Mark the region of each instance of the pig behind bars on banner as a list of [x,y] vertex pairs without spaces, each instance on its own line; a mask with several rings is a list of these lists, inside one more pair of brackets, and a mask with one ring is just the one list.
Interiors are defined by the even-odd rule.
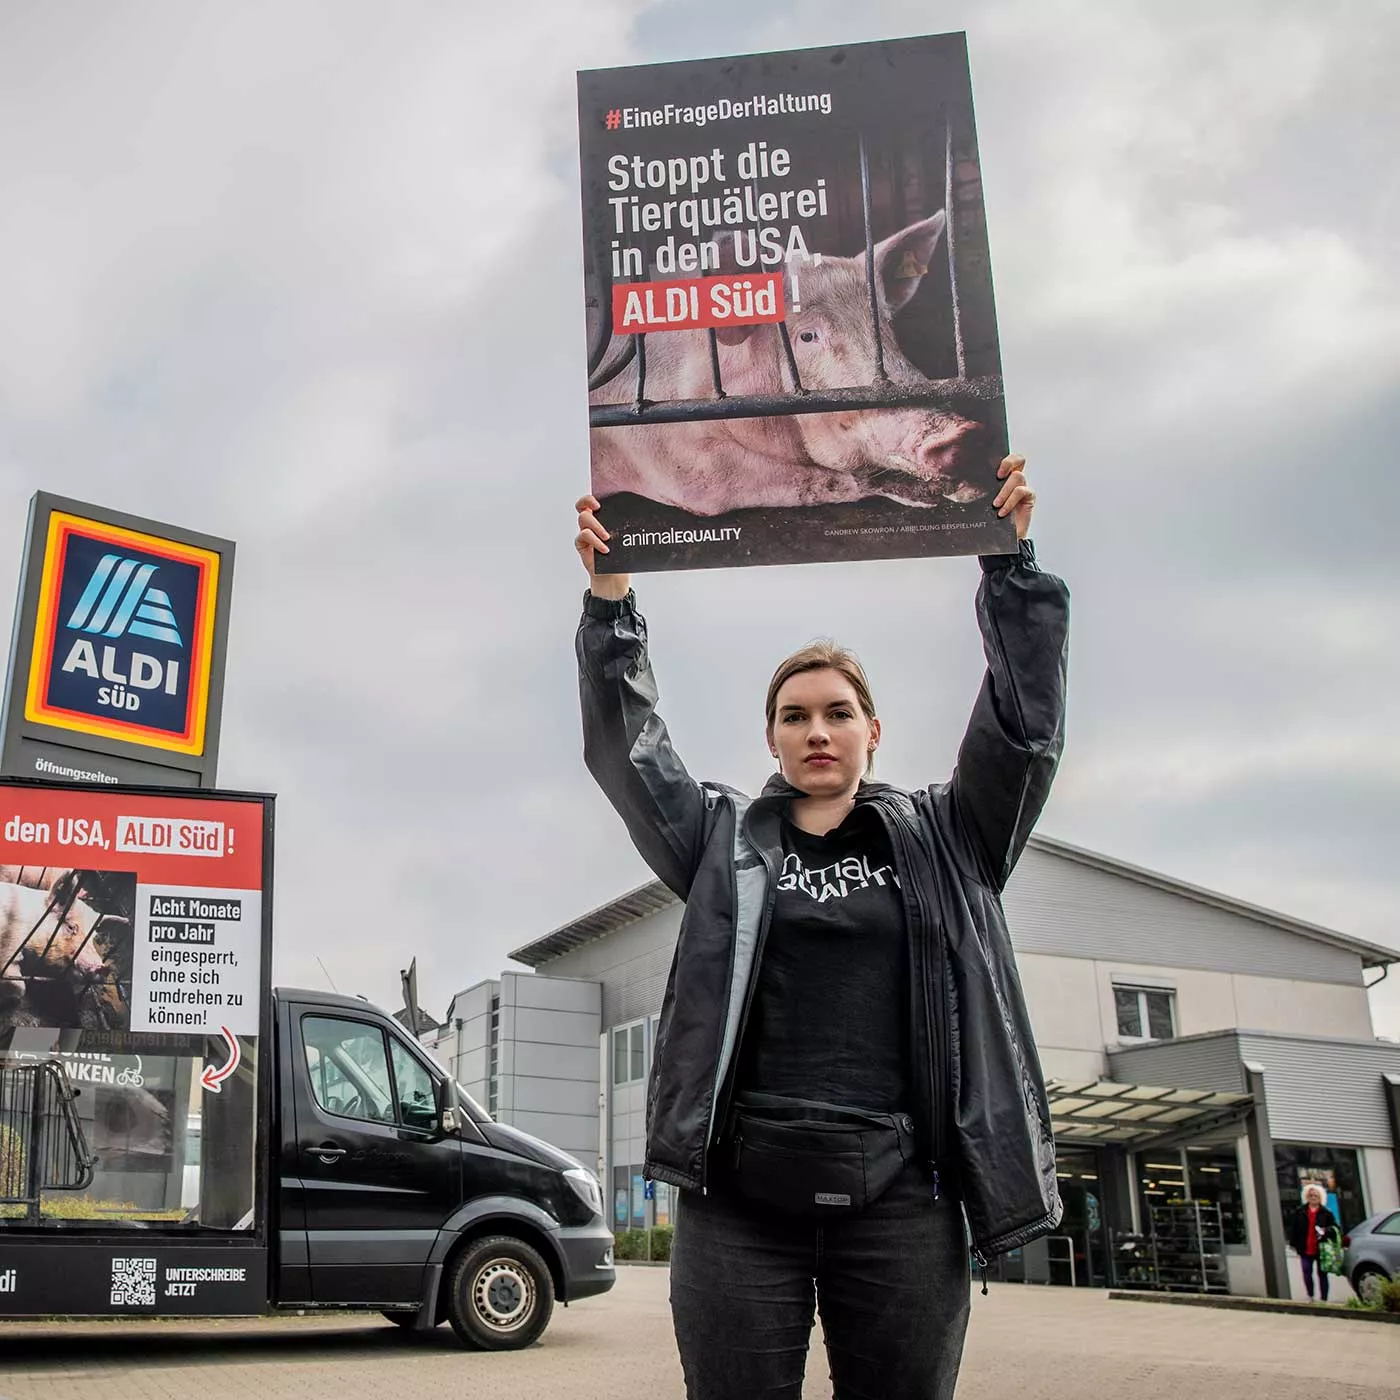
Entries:
[[[968,503],[990,493],[994,481],[995,447],[985,426],[950,410],[923,404],[884,408],[600,428],[591,429],[594,493],[601,499],[625,491],[705,517],[746,508],[834,504],[881,496],[915,507]],[[786,322],[803,388],[817,390],[870,386],[877,378],[876,345],[864,257],[824,256],[799,264],[800,310],[788,310]],[[904,356],[894,335],[893,318],[913,298],[941,240],[946,220],[941,212],[904,228],[875,246],[875,275],[885,371],[893,385],[917,388],[932,382]],[[794,391],[777,324],[718,330],[720,375],[726,395],[784,395]],[[650,399],[714,399],[708,334],[703,330],[653,333],[646,338],[646,396]],[[637,360],[591,395],[591,403],[626,403],[636,398]],[[604,364],[616,364],[628,338],[615,336]],[[729,271],[732,241],[720,239]]]
[[59,870],[52,888],[0,882],[0,1026],[25,1025],[104,1029],[120,1025],[127,1014],[111,967],[95,939],[99,921],[107,934],[130,929],[129,919],[101,915],[82,898],[74,897],[65,918],[61,916],[77,874]]

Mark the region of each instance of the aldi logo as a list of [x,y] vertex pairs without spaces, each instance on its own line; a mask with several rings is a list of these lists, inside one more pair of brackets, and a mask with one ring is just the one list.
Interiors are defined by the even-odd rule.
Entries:
[[100,561],[68,622],[67,627],[114,637],[129,633],[182,645],[177,619],[173,613],[169,594],[155,587],[151,580],[160,565],[107,553]]
[[217,553],[54,510],[49,520],[25,713],[30,722],[192,755],[204,752],[219,562]]

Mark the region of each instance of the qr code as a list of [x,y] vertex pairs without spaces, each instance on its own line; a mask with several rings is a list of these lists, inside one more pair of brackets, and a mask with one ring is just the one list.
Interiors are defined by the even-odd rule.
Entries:
[[154,1307],[156,1303],[156,1287],[157,1261],[153,1258],[125,1257],[113,1257],[112,1262],[111,1285],[111,1305],[115,1307]]

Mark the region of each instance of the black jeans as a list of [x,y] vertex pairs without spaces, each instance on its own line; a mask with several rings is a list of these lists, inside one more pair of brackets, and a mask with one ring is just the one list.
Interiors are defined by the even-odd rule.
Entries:
[[719,1189],[706,1196],[687,1192],[680,1195],[671,1266],[671,1310],[690,1400],[799,1400],[815,1311],[821,1313],[835,1400],[952,1400],[970,1308],[969,1257],[959,1202],[945,1192],[935,1203],[930,1172],[911,1166],[879,1201],[861,1213],[827,1222],[799,1222],[757,1211]]
[[1311,1299],[1314,1295],[1314,1271],[1316,1272],[1317,1284],[1322,1301],[1327,1301],[1329,1294],[1329,1276],[1322,1267],[1317,1256],[1301,1255],[1302,1270],[1307,1296]]

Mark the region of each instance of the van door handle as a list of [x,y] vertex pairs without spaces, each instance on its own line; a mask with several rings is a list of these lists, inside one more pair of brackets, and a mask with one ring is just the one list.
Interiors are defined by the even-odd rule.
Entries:
[[333,1165],[337,1160],[345,1155],[346,1149],[330,1144],[323,1144],[311,1150],[312,1154],[317,1156],[324,1165]]

